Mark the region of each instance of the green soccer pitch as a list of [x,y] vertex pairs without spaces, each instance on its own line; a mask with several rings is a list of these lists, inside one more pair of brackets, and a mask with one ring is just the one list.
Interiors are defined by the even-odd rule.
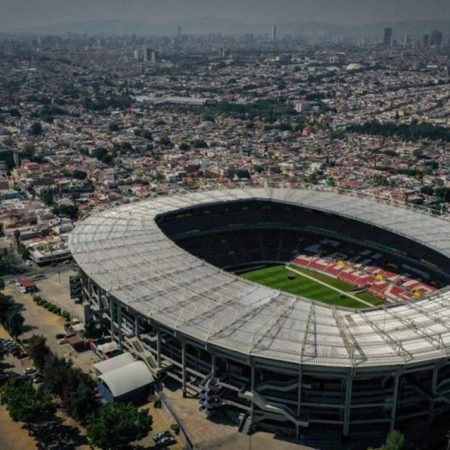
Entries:
[[[333,305],[351,308],[366,308],[384,303],[384,300],[368,292],[364,292],[357,294],[350,293],[356,288],[349,284],[326,275],[295,266],[279,265],[275,266],[262,268],[240,274],[240,276],[250,281],[313,300]],[[334,288],[349,294],[349,296],[336,291]],[[292,270],[287,269],[291,266]]]

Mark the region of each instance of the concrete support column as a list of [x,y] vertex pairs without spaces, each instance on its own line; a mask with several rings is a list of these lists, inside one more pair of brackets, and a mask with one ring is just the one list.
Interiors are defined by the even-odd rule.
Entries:
[[[255,392],[255,369],[253,361],[250,362],[251,370],[251,387],[250,385],[251,393],[254,394]],[[252,397],[251,403],[250,420],[250,424],[252,425],[254,421],[254,401]]]
[[110,296],[109,301],[110,312],[111,326],[111,335],[114,340],[115,333],[114,326],[114,302],[112,298]]
[[187,388],[186,383],[186,343],[184,337],[183,337],[181,342],[182,346],[181,348],[182,350],[182,385],[183,397],[186,397],[186,392]]
[[214,354],[212,354],[211,361],[211,374],[212,378],[215,378],[216,374],[216,355]]
[[435,414],[434,413],[435,400],[437,393],[437,382],[439,373],[440,365],[441,364],[435,364],[433,370],[431,384],[431,390],[432,398],[429,402],[429,414],[427,420],[428,425],[428,429],[430,429],[432,425],[434,418]]
[[140,338],[139,333],[139,318],[137,314],[135,317],[134,329],[134,333],[135,337],[139,339]]
[[301,367],[299,364],[298,379],[297,399],[297,417],[299,417],[301,412],[301,408],[302,388],[302,380],[303,372]]
[[[299,364],[298,377],[297,401],[297,418],[299,418],[301,413],[301,409],[302,389],[302,381],[303,373],[301,364]],[[300,428],[298,424],[296,427],[296,439],[298,440],[300,436]]]
[[396,415],[398,397],[399,385],[399,381],[400,377],[398,373],[396,373],[394,377],[393,399],[391,408],[390,427],[390,431],[394,430],[395,427]]
[[433,369],[432,379],[432,383],[431,390],[433,395],[436,395],[437,391],[437,383],[440,366],[436,364]]
[[161,367],[161,343],[160,330],[161,329],[157,328],[157,340],[156,344],[157,354],[157,362],[159,367]]
[[346,380],[345,406],[344,409],[344,419],[343,436],[346,437],[349,435],[349,431],[351,411],[352,384],[353,382],[353,373],[349,373]]
[[122,345],[122,307],[119,303],[117,306],[117,333],[119,348],[121,350],[123,350]]

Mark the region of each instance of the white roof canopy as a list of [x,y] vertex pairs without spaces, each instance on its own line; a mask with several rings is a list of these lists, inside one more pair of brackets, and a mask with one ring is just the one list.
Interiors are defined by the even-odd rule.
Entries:
[[373,310],[351,311],[333,308],[247,281],[201,260],[183,250],[161,231],[154,219],[157,215],[196,205],[250,199],[272,200],[337,214],[386,229],[420,243],[450,258],[450,221],[369,199],[329,192],[297,189],[232,189],[165,196],[98,212],[79,223],[70,238],[70,247],[77,264],[95,283],[130,309],[189,336],[242,354],[307,365],[342,367],[393,365],[422,362],[447,357],[450,347],[450,291],[442,290],[425,299]]
[[150,384],[154,381],[153,377],[144,362],[140,361],[136,361],[119,368],[109,371],[98,377],[108,388],[116,398]]

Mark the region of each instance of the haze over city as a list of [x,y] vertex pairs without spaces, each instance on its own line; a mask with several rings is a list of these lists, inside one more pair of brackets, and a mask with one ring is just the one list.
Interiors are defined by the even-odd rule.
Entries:
[[201,19],[234,21],[251,26],[261,24],[279,22],[316,22],[348,26],[360,26],[366,24],[381,22],[424,21],[444,21],[450,19],[450,3],[446,0],[325,0],[229,0],[225,2],[216,0],[40,0],[0,0],[0,31],[14,31],[82,21],[107,21],[111,20],[130,21],[137,21],[160,26],[166,23],[181,22]]

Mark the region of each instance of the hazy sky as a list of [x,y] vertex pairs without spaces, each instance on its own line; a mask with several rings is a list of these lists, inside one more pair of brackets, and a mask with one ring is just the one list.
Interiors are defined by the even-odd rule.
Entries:
[[112,19],[137,20],[155,23],[179,21],[185,19],[210,17],[236,20],[249,23],[271,23],[283,21],[320,21],[347,25],[386,21],[419,20],[450,20],[450,0],[0,0],[0,31],[8,31],[14,29],[96,19]]

